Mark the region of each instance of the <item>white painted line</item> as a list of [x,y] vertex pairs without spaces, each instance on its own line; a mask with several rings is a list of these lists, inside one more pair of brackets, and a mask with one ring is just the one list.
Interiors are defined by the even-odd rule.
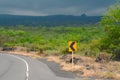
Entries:
[[24,59],[14,55],[9,55],[12,56],[24,62],[26,66],[26,80],[29,80],[29,67],[27,61]]

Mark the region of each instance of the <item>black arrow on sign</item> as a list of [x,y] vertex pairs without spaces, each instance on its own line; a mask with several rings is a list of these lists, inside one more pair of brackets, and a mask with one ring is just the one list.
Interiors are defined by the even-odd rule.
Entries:
[[73,50],[71,51],[75,51],[74,47],[73,47],[75,43],[76,42],[72,42],[70,46],[70,48]]

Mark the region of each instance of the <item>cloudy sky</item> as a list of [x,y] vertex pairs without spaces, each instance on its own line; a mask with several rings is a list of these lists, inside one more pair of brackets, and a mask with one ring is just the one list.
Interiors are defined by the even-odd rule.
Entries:
[[108,8],[109,6],[113,5],[115,1],[113,0],[0,0],[0,14],[5,14],[22,15],[29,15],[38,16],[55,15],[80,15],[84,13],[86,13],[88,15],[100,15],[104,13]]

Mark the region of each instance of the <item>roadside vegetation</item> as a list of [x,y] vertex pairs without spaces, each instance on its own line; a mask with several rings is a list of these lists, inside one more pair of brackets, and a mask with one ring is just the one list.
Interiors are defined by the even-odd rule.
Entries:
[[91,52],[95,53],[89,55],[97,55],[95,54],[99,52],[99,44],[101,39],[105,34],[103,28],[100,26],[87,26],[69,27],[64,27],[60,26],[52,27],[30,27],[22,26],[18,26],[16,27],[0,27],[0,46],[3,47],[10,47],[14,46],[19,47],[17,46],[25,47],[28,49],[26,50],[40,51],[38,50],[58,52],[58,54],[64,54],[66,51],[68,47],[68,42],[71,41],[76,41],[78,46],[78,52],[76,53],[80,54],[86,52],[90,53]]

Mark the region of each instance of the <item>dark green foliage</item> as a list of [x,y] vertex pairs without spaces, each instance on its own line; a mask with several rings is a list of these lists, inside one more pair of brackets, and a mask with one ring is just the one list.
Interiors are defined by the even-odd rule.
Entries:
[[[118,57],[118,54],[120,57],[120,6],[119,4],[117,4],[111,7],[110,8],[107,12],[103,17],[102,22],[101,20],[102,24],[103,26],[104,24],[105,28],[106,36],[103,38],[101,44],[102,42],[101,47],[101,48],[110,52],[114,54],[116,58],[117,57]],[[119,60],[120,58],[119,56]]]

